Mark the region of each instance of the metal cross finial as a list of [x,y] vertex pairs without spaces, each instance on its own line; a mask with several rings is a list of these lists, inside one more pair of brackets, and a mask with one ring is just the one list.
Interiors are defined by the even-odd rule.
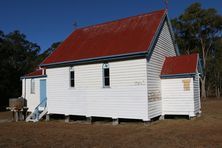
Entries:
[[73,24],[74,28],[75,30],[78,26],[77,20],[76,22],[75,20]]
[[163,1],[165,5],[165,9],[168,10],[168,0],[163,0]]

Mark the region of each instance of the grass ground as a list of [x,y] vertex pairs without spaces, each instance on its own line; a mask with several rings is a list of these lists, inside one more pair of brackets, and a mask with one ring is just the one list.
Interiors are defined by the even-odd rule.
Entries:
[[72,122],[67,124],[60,120],[47,122],[43,121],[38,123],[12,122],[7,122],[11,117],[8,112],[4,112],[0,113],[0,148],[9,147],[85,147],[83,148],[92,147],[164,147],[222,147],[222,99],[210,99],[207,101],[202,102],[202,116],[194,120],[180,119],[169,119],[162,121],[156,121],[147,127],[140,122],[136,123],[125,123],[115,126],[111,125],[111,123],[101,124],[96,123],[92,125],[81,123]]

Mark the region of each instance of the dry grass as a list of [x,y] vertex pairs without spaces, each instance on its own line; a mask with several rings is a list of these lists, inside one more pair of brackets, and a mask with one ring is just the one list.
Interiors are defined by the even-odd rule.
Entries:
[[[112,126],[111,123],[107,124],[95,124],[91,125],[78,123],[65,123],[60,121],[56,121],[33,123],[17,122],[19,123],[11,122],[0,122],[0,147],[72,147],[142,147],[222,147],[222,99],[220,100],[213,99],[202,103],[203,113],[201,117],[194,120],[180,119],[170,119],[162,121],[155,121],[151,126],[146,126],[140,123],[126,123],[116,126]],[[9,118],[7,113],[0,113],[0,121]]]

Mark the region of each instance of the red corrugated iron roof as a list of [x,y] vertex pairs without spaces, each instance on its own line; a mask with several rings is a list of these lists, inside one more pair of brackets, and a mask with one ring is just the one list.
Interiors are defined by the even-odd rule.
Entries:
[[[30,73],[25,75],[24,77],[33,77],[44,76],[45,74],[45,69],[38,69]],[[44,70],[44,71],[43,72],[43,70]]]
[[93,58],[96,58],[109,56],[122,55],[131,53],[146,52],[148,49],[164,15],[165,15],[165,9],[141,15],[126,18],[115,21],[100,24],[78,29],[71,34],[50,56],[45,59],[41,65],[55,63],[59,63],[69,61],[75,61]]
[[196,73],[197,69],[198,61],[198,54],[194,53],[196,54],[186,55],[171,57],[166,57],[161,73],[161,75],[170,75],[183,74],[187,74]]

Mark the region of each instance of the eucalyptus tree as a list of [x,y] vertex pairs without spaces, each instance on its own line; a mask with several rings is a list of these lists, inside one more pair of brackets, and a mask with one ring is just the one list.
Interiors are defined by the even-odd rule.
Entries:
[[207,72],[210,65],[208,65],[209,61],[209,60],[212,56],[213,50],[215,49],[214,46],[215,41],[222,36],[221,31],[222,33],[222,16],[218,14],[218,13],[215,9],[211,8],[207,9],[202,8],[200,3],[195,3],[190,5],[187,9],[185,9],[184,13],[177,17],[172,20],[173,28],[176,35],[177,42],[179,47],[183,54],[184,53],[189,54],[193,52],[199,52],[201,58],[203,70],[203,74],[201,78],[201,96],[206,99],[206,84]]

